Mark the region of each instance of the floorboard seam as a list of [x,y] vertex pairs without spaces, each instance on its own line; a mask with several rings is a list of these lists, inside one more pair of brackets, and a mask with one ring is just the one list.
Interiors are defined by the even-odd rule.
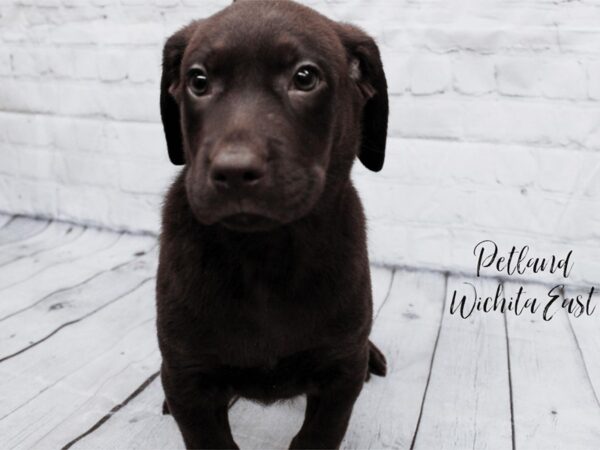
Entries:
[[[95,359],[87,362],[82,365],[77,366],[72,373],[65,374],[50,384],[44,387],[32,397],[31,397],[7,413],[0,417],[0,421],[4,420],[12,414],[28,404],[32,401],[36,400],[39,397],[45,392],[53,388],[62,382],[67,378],[93,362]],[[127,335],[139,327],[154,319],[151,318],[137,325],[131,329],[119,340],[111,347],[107,351],[100,354],[100,357],[109,352],[125,338],[127,337]],[[82,395],[82,391],[73,391],[80,395]],[[158,352],[158,349],[153,350]],[[96,394],[94,392],[94,397]]]
[[0,225],[0,230],[4,229],[7,226],[12,222],[15,220],[16,216],[12,215],[9,220],[1,226]]
[[[109,245],[91,253],[77,257],[76,258],[63,261],[60,261],[60,264],[74,263],[80,259],[88,258],[97,253],[111,249],[113,247],[119,243],[123,234],[119,234],[116,240]],[[29,281],[36,276],[51,267],[46,267],[36,272],[31,273],[28,278],[26,278],[0,288],[0,292],[4,291],[12,287]]]
[[441,333],[446,305],[449,274],[447,271],[444,275],[444,287],[443,292],[444,297],[442,303],[442,311],[432,354],[430,362],[429,370],[421,403],[417,422],[411,443],[410,450],[414,449],[424,409],[426,399],[431,378],[436,354],[440,336]]
[[[512,382],[511,360],[510,357],[510,346],[506,310],[503,315],[504,324],[505,332],[506,350],[507,360],[508,380],[509,396],[510,416],[511,430],[511,440],[512,450],[516,450],[515,422],[514,417],[513,387]],[[502,283],[502,289],[504,292],[504,283]]]
[[112,417],[116,413],[128,404],[132,400],[142,393],[160,374],[160,370],[159,370],[146,379],[139,387],[122,402],[116,405],[104,416],[86,431],[67,443],[61,450],[67,450],[75,444],[98,429]]
[[1,358],[0,359],[0,363],[19,355],[27,351],[45,341],[56,334],[61,330],[67,327],[80,322],[121,299],[132,293],[149,281],[154,279],[156,277],[152,276],[144,279],[132,289],[120,295],[106,303],[75,320],[72,320],[61,325],[49,334],[18,351]]
[[383,307],[385,305],[389,298],[391,293],[392,287],[396,273],[396,269],[392,269],[391,271],[391,275],[389,283],[386,294],[382,303],[379,307],[376,313],[373,321],[375,321],[379,315],[379,314]]
[[[33,238],[44,232],[50,225],[53,221],[55,219],[47,219],[46,222],[45,226],[39,230],[36,231],[32,233],[34,234],[27,235],[23,237],[18,238],[15,240],[8,241],[6,242],[0,243],[0,247],[13,244]],[[13,221],[12,218],[9,222],[9,223]]]
[[[17,256],[13,259],[0,264],[0,268],[8,265],[20,260],[27,258],[31,258],[45,252],[56,250],[60,248],[73,243],[79,239],[83,235],[87,229],[87,226],[84,226],[81,231],[81,233],[72,240],[61,243],[53,247],[43,249],[35,251],[29,254]],[[74,226],[68,229],[73,231]],[[71,233],[71,231],[67,231],[67,234]]]
[[[570,330],[574,339],[578,352],[581,359],[586,378],[587,378],[588,382],[593,393],[596,403],[600,408],[600,401],[590,375],[583,352],[573,326],[570,316],[570,314],[566,314],[566,318],[569,325]],[[561,295],[564,299],[565,295],[564,286],[561,290]]]
[[[0,322],[8,319],[16,315],[26,311],[34,307],[38,304],[54,295],[74,289],[82,286],[96,278],[102,275],[116,270],[139,259],[142,255],[119,264],[108,269],[106,269],[96,273],[80,282],[70,286],[58,289],[44,296],[40,299],[29,305],[23,308],[6,315],[0,318]],[[146,250],[144,254],[151,252],[157,245],[153,245],[150,249]]]

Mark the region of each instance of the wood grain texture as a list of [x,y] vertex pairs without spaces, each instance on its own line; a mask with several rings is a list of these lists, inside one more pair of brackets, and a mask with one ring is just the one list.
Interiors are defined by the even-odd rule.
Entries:
[[57,334],[40,345],[0,364],[0,384],[4,392],[0,400],[0,440],[2,448],[60,448],[84,430],[92,425],[116,404],[126,397],[145,379],[158,369],[160,359],[155,336],[154,283],[150,280],[131,293],[92,316]]
[[84,319],[126,296],[154,277],[156,271],[157,251],[153,250],[141,257],[135,258],[113,270],[104,271],[87,282],[45,297],[30,308],[26,309],[20,314],[12,316],[1,322],[0,333],[0,362],[6,359],[26,350],[70,326]]
[[[157,373],[160,363],[155,331],[154,278],[157,255],[155,238],[115,233],[0,215],[0,334],[0,449],[61,448],[72,441],[74,449],[113,449],[184,448],[173,417],[161,415],[163,392]],[[551,321],[543,321],[541,313],[520,315],[476,312],[466,320],[448,313],[454,288],[463,291],[465,280],[477,286],[479,295],[494,295],[494,282],[448,277],[441,274],[372,268],[372,278],[375,322],[371,338],[388,358],[388,375],[384,378],[373,377],[359,397],[342,447],[348,449],[466,449],[504,449],[513,447],[519,449],[600,449],[600,331],[597,315],[574,318],[559,308]],[[229,411],[233,432],[242,449],[286,448],[302,423],[305,402],[303,397],[266,408],[241,399]],[[549,287],[527,284],[525,297],[537,297],[547,302]],[[514,296],[519,285],[507,284],[504,289],[506,297]],[[566,288],[564,297],[589,294]],[[593,305],[599,306],[600,294],[596,293]]]
[[373,315],[375,319],[383,304],[390,294],[394,273],[392,269],[377,267],[371,267],[371,280],[373,304]]
[[[569,323],[574,336],[579,353],[583,361],[585,372],[592,387],[596,403],[600,406],[600,324],[598,316],[600,313],[600,286],[591,286],[589,288],[583,289],[571,289],[567,287],[564,291],[563,299],[569,301],[578,297],[584,302],[590,301],[590,311],[594,310],[591,315],[583,314],[578,317],[574,315],[568,315]],[[594,288],[593,292],[590,294],[592,287]]]
[[15,262],[20,259],[34,257],[46,251],[60,247],[74,241],[83,234],[87,228],[65,223],[55,222],[51,222],[48,227],[41,232],[29,238],[3,246],[0,255],[0,266]]
[[49,226],[49,221],[45,220],[34,220],[19,216],[15,216],[8,221],[2,228],[0,236],[0,246],[2,246],[27,239],[43,231],[47,227]]
[[1,213],[0,214],[0,229],[1,229],[13,219],[13,216],[7,214]]
[[[509,342],[514,411],[516,449],[591,449],[600,448],[600,408],[595,399],[593,389],[587,378],[584,363],[570,328],[568,319],[563,310],[559,310],[551,321],[544,321],[539,313],[532,315],[527,313],[517,316],[511,313],[507,314],[507,329]],[[548,286],[530,284],[525,287],[525,298],[539,298],[544,305],[548,299]],[[505,285],[505,293],[513,297],[520,286],[510,283]]]
[[4,290],[25,281],[30,282],[35,282],[37,276],[43,276],[45,271],[53,272],[53,267],[57,265],[61,266],[64,272],[68,271],[72,264],[79,260],[88,266],[92,262],[91,254],[115,247],[122,235],[90,229],[85,231],[79,239],[64,246],[53,249],[38,256],[19,260],[9,265],[0,268],[0,289]]
[[173,418],[169,415],[164,415],[160,413],[164,396],[160,380],[156,379],[155,381],[93,433],[75,444],[72,449],[77,450],[82,449],[138,449],[142,450],[149,449],[184,449],[184,444]]
[[476,279],[460,279],[449,277],[448,287],[441,331],[419,429],[415,442],[415,449],[460,449],[465,448],[499,450],[512,448],[511,419],[507,354],[504,321],[501,313],[487,313],[475,312],[466,319],[457,314],[450,314],[450,307],[455,290],[459,301],[465,294],[468,298],[473,299],[473,289],[465,281],[476,287],[479,295],[493,295],[499,282]]
[[69,244],[34,257],[22,259],[14,263],[0,268],[0,296],[3,300],[0,304],[0,322],[33,306],[47,297],[86,282],[95,277],[135,258],[136,254],[148,251],[156,245],[154,238],[142,236],[129,236],[125,239],[120,235],[104,231],[90,230],[85,231],[83,236]]

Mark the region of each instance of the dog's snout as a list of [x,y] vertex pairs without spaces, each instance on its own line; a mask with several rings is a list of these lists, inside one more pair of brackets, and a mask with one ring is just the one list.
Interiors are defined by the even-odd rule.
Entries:
[[266,174],[267,170],[267,164],[265,158],[253,151],[248,149],[238,149],[236,150],[228,150],[219,152],[212,161],[209,173],[210,181],[217,189],[242,189],[259,184]]

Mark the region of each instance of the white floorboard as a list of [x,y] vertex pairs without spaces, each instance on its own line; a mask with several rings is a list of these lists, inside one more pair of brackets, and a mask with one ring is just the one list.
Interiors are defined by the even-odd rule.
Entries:
[[113,270],[120,265],[132,260],[136,254],[149,251],[156,243],[148,237],[128,236],[123,239],[123,235],[88,229],[80,238],[66,245],[33,257],[21,259],[12,264],[0,267],[0,321],[30,307],[46,297],[86,282],[102,272]]
[[[4,394],[0,400],[0,438],[3,442],[2,448],[59,448],[94,424],[138,387],[141,382],[157,370],[160,362],[155,339],[153,283],[150,280],[131,293],[84,320],[63,329],[45,342],[1,363],[0,368],[0,380]],[[47,442],[56,442],[57,446],[47,446]]]
[[[507,318],[513,392],[516,449],[600,449],[600,408],[595,398],[593,389],[587,377],[584,361],[579,351],[566,314],[560,309],[551,321],[543,321],[539,315],[530,317],[509,315]],[[549,287],[539,285],[528,285],[526,289],[527,297],[547,299]],[[509,284],[504,288],[508,292],[516,292],[517,285]],[[599,326],[594,332],[598,333]]]
[[445,288],[444,276],[413,272],[395,271],[391,292],[375,321],[371,338],[385,354],[388,361],[388,375],[384,378],[374,378],[366,384],[355,406],[343,447],[352,449],[409,448],[415,433],[420,408],[428,378],[431,360],[435,347],[442,311]]
[[503,316],[499,314],[475,314],[467,319],[448,313],[453,291],[464,292],[464,281],[474,284],[479,292],[494,292],[498,283],[493,281],[487,281],[449,277],[446,297],[448,305],[445,309],[439,338],[415,448],[420,449],[455,449],[466,448],[495,450],[510,449],[512,445],[509,380],[505,329]]
[[[597,315],[592,315],[583,314],[578,317],[568,315],[569,323],[574,334],[577,346],[585,365],[584,369],[589,377],[590,382],[593,388],[593,393],[596,401],[600,406],[600,324]],[[566,288],[564,297],[569,299],[579,297],[582,301],[587,302],[590,294],[590,289],[572,289]],[[596,309],[595,314],[600,313],[600,302],[597,300],[590,302],[590,307]],[[591,299],[600,298],[600,292],[596,288]]]
[[[154,285],[157,257],[156,238],[121,234],[55,222],[0,215],[0,449],[58,449],[70,444],[73,449],[133,449],[184,448],[173,417],[161,415],[163,394],[158,372],[160,361],[155,332]],[[358,398],[342,449],[600,449],[600,329],[596,316],[575,318],[560,312],[550,323],[539,317],[476,313],[467,320],[448,313],[453,290],[467,280],[475,284],[481,292],[493,293],[497,281],[469,280],[444,274],[372,267],[374,325],[371,337],[388,358],[388,375],[384,378],[373,377]],[[234,436],[242,449],[286,448],[302,423],[305,400],[300,398],[266,408],[241,399],[229,411]],[[548,286],[526,285],[528,295],[547,296]],[[566,295],[585,294],[567,289]],[[506,284],[505,291],[510,292],[516,286]]]
[[12,218],[13,216],[7,214],[1,213],[0,214],[0,228],[4,227]]
[[17,261],[26,258],[32,258],[43,253],[63,246],[79,238],[85,232],[86,228],[75,226],[71,224],[56,222],[51,222],[48,227],[41,232],[29,238],[4,245],[1,249],[0,258],[0,267]]
[[2,246],[27,239],[40,233],[50,225],[50,222],[45,220],[33,220],[19,216],[15,216],[6,222],[2,227],[0,235],[0,246]]

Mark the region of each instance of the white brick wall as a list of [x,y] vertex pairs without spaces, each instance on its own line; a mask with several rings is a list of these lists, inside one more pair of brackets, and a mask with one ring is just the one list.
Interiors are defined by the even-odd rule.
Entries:
[[[599,1],[519,0],[304,0],[332,18],[354,22],[373,34],[380,44],[390,84],[391,102],[390,133],[387,164],[382,173],[373,175],[357,165],[354,176],[368,211],[372,257],[377,262],[474,273],[473,245],[484,239],[494,239],[504,248],[528,243],[541,255],[574,250],[573,282],[600,281],[600,9]],[[0,1],[0,211],[42,215],[122,229],[157,232],[161,196],[177,169],[168,163],[158,110],[158,86],[161,46],[167,36],[190,19],[205,16],[228,4],[230,0],[30,0]]]

